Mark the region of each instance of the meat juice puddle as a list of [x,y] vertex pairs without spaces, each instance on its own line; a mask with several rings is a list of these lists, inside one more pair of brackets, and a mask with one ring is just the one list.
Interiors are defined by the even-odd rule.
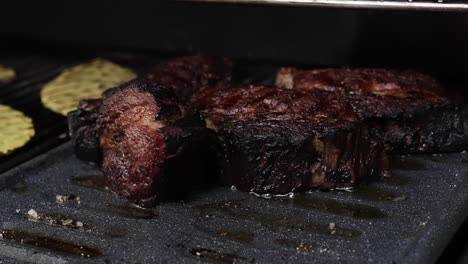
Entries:
[[304,194],[297,194],[294,198],[290,199],[277,199],[283,203],[290,204],[296,207],[311,209],[322,212],[329,213],[342,216],[351,217],[361,219],[374,219],[385,218],[387,215],[379,209],[371,206],[357,204],[353,204],[345,202],[329,199],[314,197],[314,193],[306,193]]
[[84,245],[74,243],[61,240],[51,237],[41,235],[20,230],[12,229],[0,229],[0,240],[6,240],[18,242],[22,244],[26,244],[38,248],[49,250],[61,255],[66,256],[85,258],[97,258],[103,256],[103,254],[101,250]]

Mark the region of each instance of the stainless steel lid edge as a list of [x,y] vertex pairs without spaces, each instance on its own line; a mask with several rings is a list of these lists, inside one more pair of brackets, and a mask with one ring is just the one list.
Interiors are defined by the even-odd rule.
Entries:
[[414,2],[411,0],[404,1],[366,0],[181,0],[179,1],[192,2],[201,2],[224,3],[256,4],[278,5],[297,6],[323,7],[344,8],[355,8],[378,9],[410,10],[431,11],[459,11],[468,12],[468,2],[464,3],[460,3],[442,2],[444,0],[419,2]]

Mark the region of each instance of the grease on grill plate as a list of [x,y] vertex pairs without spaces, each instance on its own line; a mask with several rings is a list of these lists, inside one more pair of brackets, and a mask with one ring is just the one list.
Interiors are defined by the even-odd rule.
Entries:
[[77,244],[60,240],[50,237],[15,229],[1,229],[0,234],[1,234],[0,239],[14,241],[36,247],[51,250],[56,253],[61,255],[68,256],[86,258],[97,258],[103,256],[102,251],[85,245]]
[[382,218],[386,217],[386,214],[377,208],[365,205],[350,204],[345,202],[337,201],[330,199],[325,199],[321,198],[313,197],[309,194],[299,194],[294,197],[294,199],[277,199],[285,203],[289,203],[295,206],[306,208],[337,215],[350,217],[364,219],[371,219]]
[[236,253],[228,253],[218,252],[214,250],[210,249],[202,248],[194,248],[190,250],[190,254],[191,253],[201,259],[203,259],[224,263],[236,263],[240,261],[243,263],[255,263],[255,260],[239,255]]
[[278,229],[293,229],[325,235],[339,236],[345,238],[350,238],[359,236],[362,233],[359,231],[334,225],[332,229],[328,224],[321,224],[313,223],[310,221],[302,221],[289,216],[280,216],[259,212],[253,209],[248,206],[242,205],[240,200],[232,200],[215,203],[201,205],[197,207],[200,211],[199,217],[202,219],[208,219],[213,218],[215,213],[218,212],[228,216],[256,222],[269,227],[270,230],[275,231]]
[[223,230],[216,233],[219,235],[219,236],[228,238],[234,240],[240,241],[245,243],[249,243],[253,241],[254,237],[254,234],[249,232],[232,230]]
[[114,204],[106,203],[106,205],[109,211],[124,217],[135,219],[151,219],[157,216],[156,212],[151,209],[148,209],[140,208],[130,204],[118,205]]
[[92,176],[87,176],[77,177],[73,178],[72,181],[75,185],[78,185],[84,187],[91,188],[103,191],[108,191],[108,189],[105,183],[105,178],[101,175],[90,175]]

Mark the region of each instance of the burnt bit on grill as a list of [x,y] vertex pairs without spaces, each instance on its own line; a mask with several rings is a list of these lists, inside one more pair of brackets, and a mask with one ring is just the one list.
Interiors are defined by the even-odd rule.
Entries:
[[53,251],[53,252],[61,255],[74,257],[85,258],[97,258],[103,256],[103,252],[99,249],[93,248],[85,245],[68,242],[51,237],[41,235],[20,230],[12,229],[0,229],[0,240],[6,240],[15,241],[20,243],[29,245],[35,247]]

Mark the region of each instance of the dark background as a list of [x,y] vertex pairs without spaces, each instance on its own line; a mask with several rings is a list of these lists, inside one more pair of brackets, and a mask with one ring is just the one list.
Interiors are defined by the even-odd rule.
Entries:
[[[57,49],[71,53],[80,48],[123,49],[147,52],[172,53],[214,53],[238,58],[288,64],[303,64],[323,66],[357,66],[414,69],[433,75],[458,95],[466,95],[468,78],[468,13],[457,13],[371,10],[355,9],[351,10],[337,9],[224,4],[176,3],[149,1],[102,1],[96,2],[76,1],[2,1],[0,12],[0,53],[6,54],[23,49],[53,52]],[[467,244],[468,227],[466,223],[443,256],[439,263],[463,262],[462,254]]]

